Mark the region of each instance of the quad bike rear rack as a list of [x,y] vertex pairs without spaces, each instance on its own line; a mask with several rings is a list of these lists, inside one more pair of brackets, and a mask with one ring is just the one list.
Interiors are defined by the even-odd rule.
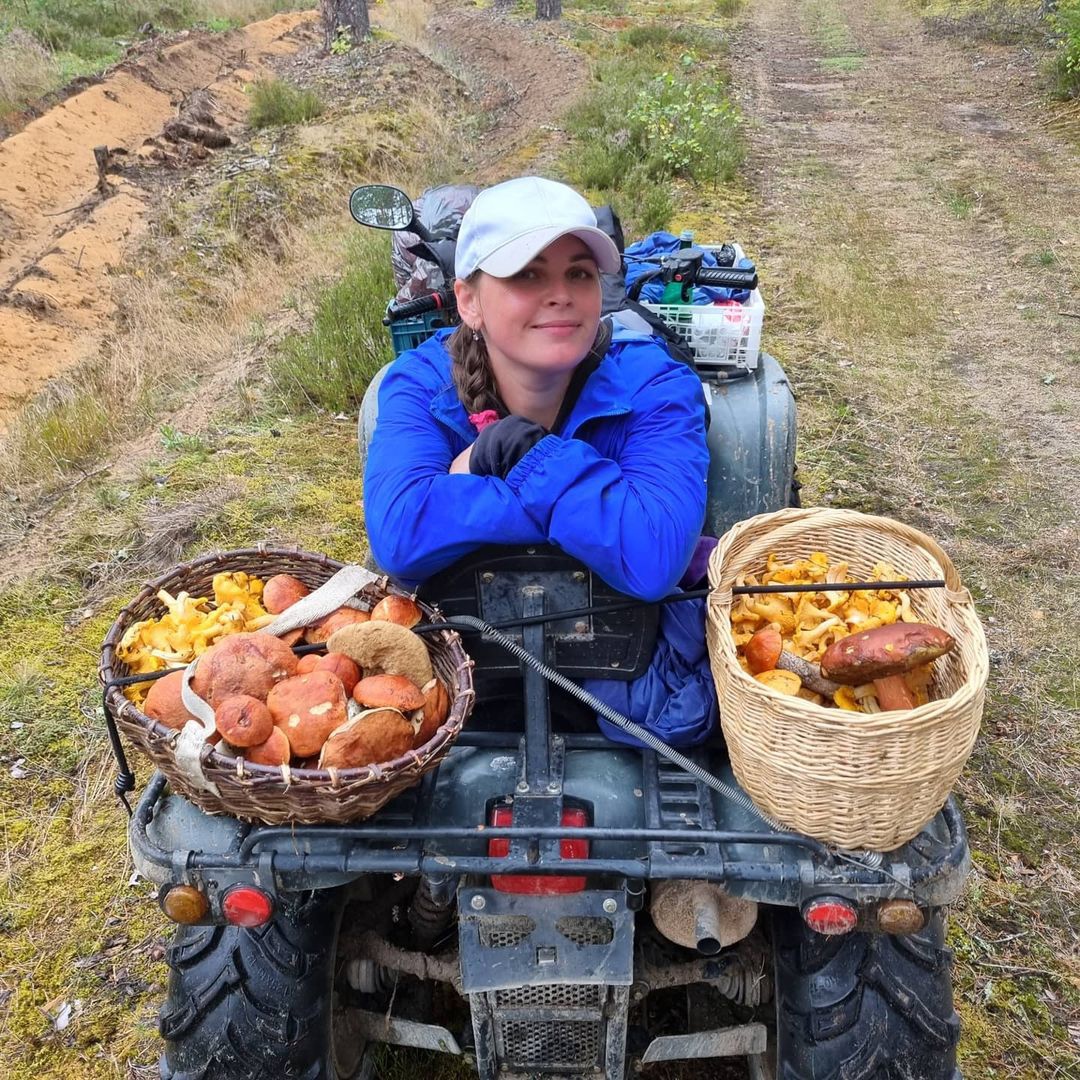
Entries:
[[[739,829],[718,828],[713,800],[705,786],[646,750],[615,746],[601,735],[568,734],[555,737],[562,755],[584,750],[642,756],[644,827],[438,824],[431,809],[445,764],[369,819],[346,825],[265,826],[203,815],[188,803],[182,813],[198,815],[215,829],[217,842],[200,847],[172,843],[171,834],[184,835],[189,825],[169,830],[168,848],[157,841],[152,823],[166,793],[166,777],[155,773],[138,803],[131,824],[132,846],[142,873],[155,880],[193,883],[205,875],[246,878],[252,871],[284,892],[316,888],[372,873],[441,878],[514,873],[610,875],[631,882],[684,879],[721,881],[730,892],[771,903],[798,904],[820,892],[857,894],[860,899],[911,898],[929,907],[951,902],[959,894],[970,860],[963,821],[952,797],[927,829],[874,867],[811,838],[795,833],[774,831],[761,821]],[[456,746],[504,753],[519,749],[520,732],[463,732]],[[573,838],[627,849],[627,854],[563,861],[559,842]],[[510,839],[510,853],[497,857],[474,853],[492,838]],[[708,759],[708,747],[697,754]]]

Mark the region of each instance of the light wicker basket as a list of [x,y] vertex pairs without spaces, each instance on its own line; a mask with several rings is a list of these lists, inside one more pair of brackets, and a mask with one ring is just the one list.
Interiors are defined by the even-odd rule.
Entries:
[[[927,535],[894,520],[843,510],[813,508],[783,510],[742,521],[723,536],[711,559],[707,630],[711,664],[719,700],[722,726],[736,778],[761,810],[794,830],[848,849],[889,852],[918,834],[942,806],[971,752],[979,729],[988,674],[988,646],[972,600],[945,552]],[[946,630],[957,640],[957,648],[934,663],[930,703],[909,711],[862,714],[824,707],[768,688],[748,675],[738,663],[731,627],[732,589],[740,573],[760,573],[772,551],[784,562],[807,557],[818,549],[834,560],[848,560],[852,578],[866,580],[877,562],[889,561],[903,579],[944,578],[947,587],[912,590],[911,604],[920,619]]]
[[[435,673],[452,692],[452,708],[447,719],[426,744],[393,761],[371,766],[330,771],[259,765],[225,755],[207,744],[199,759],[204,777],[215,785],[218,794],[195,787],[176,763],[175,746],[180,734],[146,717],[112,682],[131,673],[116,657],[116,649],[127,628],[137,621],[160,616],[166,610],[156,594],[161,590],[211,596],[213,574],[224,571],[244,571],[264,579],[279,573],[291,574],[316,589],[342,568],[342,564],[323,555],[291,550],[260,548],[211,554],[181,565],[145,587],[119,614],[103,644],[99,675],[106,688],[106,702],[121,731],[152,760],[174,788],[208,813],[224,813],[245,820],[274,824],[345,823],[370,816],[440,763],[455,741],[473,705],[472,663],[462,647],[459,634],[449,631],[424,634]],[[368,586],[359,596],[374,603],[394,587]],[[420,602],[427,621],[438,621],[438,614]]]

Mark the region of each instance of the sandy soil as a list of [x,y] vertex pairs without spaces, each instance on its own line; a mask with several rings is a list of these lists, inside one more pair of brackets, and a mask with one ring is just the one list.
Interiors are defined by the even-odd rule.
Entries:
[[[124,248],[142,229],[155,199],[143,183],[147,169],[166,168],[208,154],[202,143],[174,143],[162,138],[163,127],[172,119],[200,114],[213,120],[211,129],[226,135],[242,126],[248,109],[243,87],[265,71],[268,60],[290,54],[314,40],[313,13],[288,13],[225,34],[189,33],[164,46],[152,41],[140,46],[99,83],[65,100],[0,144],[0,420],[49,378],[92,354],[114,309],[108,282],[108,271],[120,261]],[[104,197],[98,190],[93,147],[108,146],[112,174]]]
[[478,183],[494,183],[526,170],[519,157],[524,148],[530,147],[528,168],[543,171],[541,163],[555,152],[563,135],[556,126],[559,115],[587,88],[588,70],[581,54],[568,48],[561,39],[566,27],[560,24],[510,22],[491,11],[455,8],[445,4],[436,11],[428,27],[433,39],[462,66],[480,108],[490,117],[490,124],[475,152],[474,164]]

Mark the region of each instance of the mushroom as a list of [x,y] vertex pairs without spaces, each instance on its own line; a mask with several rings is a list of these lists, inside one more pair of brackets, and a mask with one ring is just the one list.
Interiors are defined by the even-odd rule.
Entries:
[[899,622],[848,636],[836,642],[827,649],[821,660],[821,674],[838,683],[853,686],[873,683],[878,704],[883,711],[915,708],[916,701],[902,676],[906,672],[931,662],[955,648],[955,640],[946,632],[929,624]]
[[798,675],[802,685],[817,693],[831,697],[838,685],[823,678],[813,664],[783,648],[783,640],[776,624],[770,624],[754,634],[744,648],[744,655],[751,673],[755,677],[764,672],[774,669],[780,669]]
[[262,602],[267,611],[273,614],[279,614],[310,593],[309,587],[303,582],[294,576],[285,574],[279,574],[273,576],[266,581],[263,591]]

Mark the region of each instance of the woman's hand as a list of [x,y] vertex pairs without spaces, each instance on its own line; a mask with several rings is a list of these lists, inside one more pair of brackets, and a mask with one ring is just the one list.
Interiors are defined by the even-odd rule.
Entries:
[[449,474],[470,474],[470,466],[471,454],[474,444],[472,444],[454,458],[449,468]]

